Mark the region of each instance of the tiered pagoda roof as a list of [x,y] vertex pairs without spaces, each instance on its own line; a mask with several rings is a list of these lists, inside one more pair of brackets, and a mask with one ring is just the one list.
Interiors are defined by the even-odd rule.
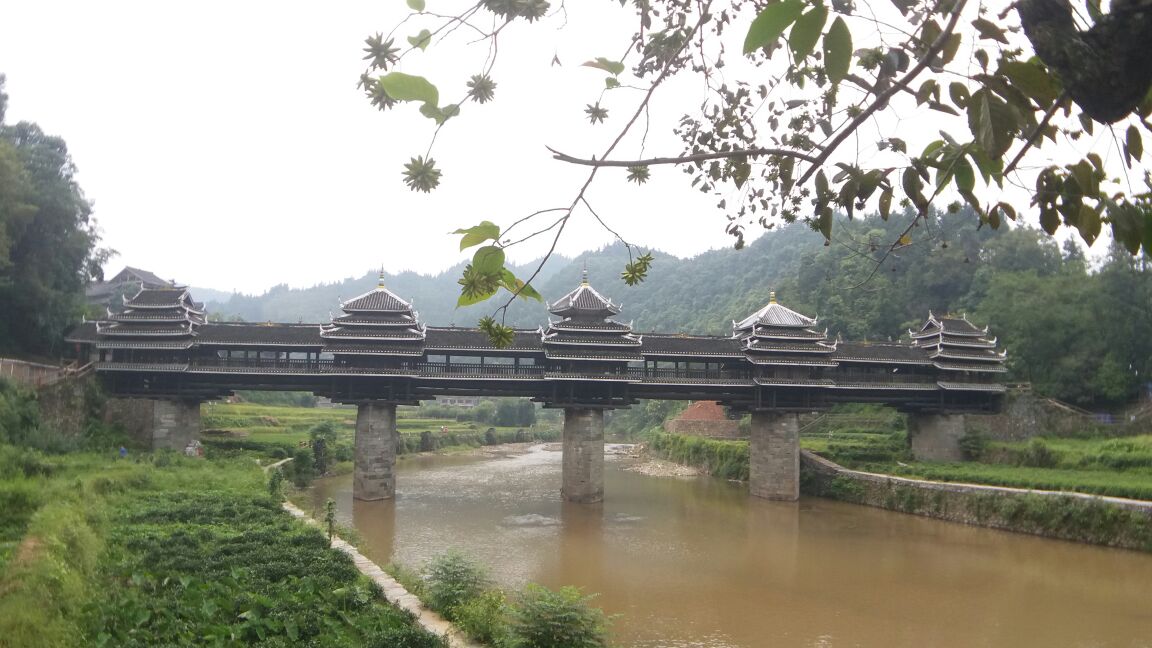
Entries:
[[640,337],[633,334],[631,324],[623,324],[610,318],[620,313],[620,307],[603,296],[590,286],[585,272],[580,285],[574,290],[549,305],[549,312],[562,318],[559,322],[550,320],[547,329],[541,329],[541,342],[547,358],[553,360],[628,362],[644,360],[639,352],[642,342]]
[[123,311],[115,314],[109,309],[107,313],[108,320],[96,323],[97,348],[186,349],[191,347],[198,328],[206,323],[203,304],[193,301],[186,287],[141,288],[131,299],[123,297]]
[[333,318],[330,323],[321,326],[320,334],[324,344],[323,350],[337,355],[404,356],[419,356],[423,354],[426,332],[411,304],[403,300],[384,287],[384,276],[381,272],[378,287],[341,304],[342,315]]
[[957,385],[965,383],[964,376],[966,372],[987,373],[1006,373],[1004,365],[1006,352],[996,350],[997,339],[987,337],[988,329],[977,327],[967,320],[966,316],[938,318],[929,311],[929,316],[919,331],[908,330],[914,346],[924,350],[936,368],[948,372],[954,372],[955,379],[941,381],[941,386],[947,388],[946,384]]
[[773,291],[768,304],[739,322],[733,322],[733,338],[740,341],[741,349],[750,362],[760,365],[775,365],[821,367],[832,367],[838,364],[832,357],[837,347],[836,342],[828,342],[826,328],[824,332],[814,330],[818,320],[798,313],[778,303]]

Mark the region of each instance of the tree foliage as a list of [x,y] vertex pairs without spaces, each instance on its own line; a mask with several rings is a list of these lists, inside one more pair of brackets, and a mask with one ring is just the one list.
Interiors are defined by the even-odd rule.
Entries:
[[2,93],[4,77],[0,74],[0,305],[0,350],[30,353],[50,353],[58,351],[63,330],[78,318],[83,308],[82,294],[85,283],[92,278],[101,278],[101,265],[111,253],[97,247],[99,239],[90,206],[75,180],[75,170],[63,139],[45,134],[37,124],[26,122],[9,125],[2,122],[7,96]]
[[[840,0],[621,0],[621,20],[634,20],[635,30],[619,59],[591,51],[583,66],[605,73],[604,89],[583,108],[589,128],[615,127],[617,134],[602,154],[586,159],[553,150],[555,159],[591,168],[573,198],[500,227],[488,222],[458,231],[470,245],[486,243],[461,279],[461,301],[471,303],[494,296],[501,287],[522,297],[526,290],[503,274],[503,250],[538,235],[560,238],[574,212],[589,213],[611,230],[584,195],[600,169],[625,168],[629,181],[644,183],[655,165],[680,165],[696,190],[715,195],[739,248],[748,229],[802,220],[832,242],[838,213],[850,220],[864,209],[900,221],[902,227],[861,260],[880,265],[915,238],[933,203],[946,204],[951,214],[966,204],[972,225],[997,228],[1026,214],[1050,234],[1068,226],[1090,245],[1106,228],[1133,255],[1152,246],[1152,211],[1142,134],[1152,128],[1152,62],[1146,51],[1152,39],[1152,1],[1115,0],[1108,6],[1089,0],[1082,9],[1065,0],[1021,0],[1002,10],[971,0],[892,0],[891,5]],[[368,38],[361,86],[381,110],[412,102],[441,131],[470,102],[495,101],[499,36],[510,28],[554,20],[560,27],[574,7],[546,2],[496,2],[485,0],[449,16],[420,4],[386,37]],[[669,127],[683,143],[681,152],[666,157],[621,159],[625,142],[642,154],[647,141],[648,109],[659,88],[674,77],[694,77],[706,88],[705,99]],[[435,82],[415,73],[441,45],[462,36],[488,53],[468,60],[479,68],[457,102],[445,103]],[[433,163],[429,150],[409,163],[404,180],[413,190],[432,191],[447,177]],[[631,284],[646,278],[651,257],[634,257],[630,252],[623,278]],[[494,341],[503,332],[489,323]],[[410,47],[395,44],[404,33]]]

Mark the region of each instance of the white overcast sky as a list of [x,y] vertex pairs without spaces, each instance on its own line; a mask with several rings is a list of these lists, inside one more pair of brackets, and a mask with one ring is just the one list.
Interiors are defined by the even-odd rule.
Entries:
[[[429,195],[410,192],[399,179],[403,163],[426,148],[432,125],[410,105],[386,114],[375,110],[356,87],[365,35],[392,27],[406,12],[402,0],[326,3],[276,2],[56,2],[39,0],[7,4],[0,22],[0,71],[7,74],[8,123],[27,119],[66,139],[107,244],[121,253],[105,268],[110,274],[126,264],[151,270],[166,278],[217,289],[259,292],[279,282],[301,287],[360,275],[372,268],[436,272],[464,258],[451,231],[487,219],[504,225],[536,209],[564,204],[572,198],[585,172],[550,159],[545,143],[575,154],[592,155],[605,145],[581,120],[583,105],[595,99],[606,75],[577,64],[605,53],[587,34],[602,33],[608,43],[628,42],[606,33],[618,8],[598,1],[595,16],[569,15],[571,30],[518,28],[501,44],[510,52],[497,62],[497,103],[465,105],[460,122],[446,126],[432,154],[445,172],[441,188]],[[625,185],[622,170],[593,190],[594,205],[627,237],[684,256],[731,243],[714,199],[689,190],[681,173],[668,167],[646,186]],[[570,254],[608,242],[612,237],[583,218],[568,229],[561,250]],[[452,59],[457,91],[480,68],[481,50]],[[662,133],[651,153],[670,154],[679,149],[672,136]],[[415,58],[405,69],[419,74],[428,70]],[[521,261],[540,253],[540,247],[519,252]],[[551,66],[554,53],[565,65]]]
[[[282,282],[298,288],[360,275],[373,268],[435,272],[466,258],[449,232],[488,219],[504,226],[534,210],[568,204],[587,171],[552,160],[544,145],[585,157],[601,152],[639,99],[635,90],[617,90],[610,96],[611,122],[592,129],[583,118],[583,106],[597,99],[605,74],[578,64],[601,55],[618,59],[634,19],[616,3],[603,0],[570,1],[566,25],[516,26],[503,32],[495,104],[465,103],[460,119],[448,122],[432,153],[445,174],[440,188],[431,194],[412,193],[400,182],[403,163],[426,148],[433,126],[409,104],[384,114],[374,109],[356,87],[365,36],[392,28],[407,12],[403,0],[324,3],[206,0],[195,3],[25,0],[8,4],[0,14],[0,71],[7,74],[8,122],[30,120],[66,139],[103,234],[103,244],[119,251],[106,272],[131,264],[190,285],[256,293]],[[685,257],[731,244],[716,198],[692,191],[680,169],[659,167],[644,187],[625,183],[623,170],[604,170],[589,195],[596,209],[627,239]],[[466,78],[480,70],[484,50],[433,48],[404,61],[402,71],[428,75],[441,86],[442,105],[462,95]],[[659,90],[646,155],[673,155],[681,149],[669,126],[702,99],[697,85],[681,83]],[[559,251],[572,254],[607,243],[613,238],[584,214],[568,227]],[[888,134],[939,128],[940,113],[899,115],[889,112]],[[512,258],[523,262],[544,252],[541,245],[519,248]],[[431,11],[465,5],[454,0],[429,0]],[[857,146],[879,139],[880,133],[861,131]],[[619,158],[638,154],[634,140],[618,151]],[[1114,160],[1117,150],[1108,140],[1101,153]],[[1027,212],[1025,193],[1010,199]],[[401,29],[398,41],[419,27]],[[1105,128],[1095,138],[1113,137]]]

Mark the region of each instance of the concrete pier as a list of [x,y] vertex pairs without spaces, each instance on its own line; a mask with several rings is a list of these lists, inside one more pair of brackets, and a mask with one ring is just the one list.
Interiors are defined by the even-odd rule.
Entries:
[[958,462],[965,460],[960,445],[960,440],[966,433],[965,414],[909,414],[908,419],[908,434],[913,458],[919,461]]
[[750,460],[749,491],[751,495],[773,500],[796,501],[799,497],[799,427],[797,414],[788,413],[764,412],[754,411],[751,415],[751,424],[749,448]]
[[604,414],[602,409],[565,408],[562,438],[562,497],[565,501],[581,503],[595,503],[603,500],[604,424]]
[[395,469],[397,438],[396,419],[396,404],[369,400],[358,405],[355,440],[353,498],[360,500],[376,500],[393,498],[395,494]]

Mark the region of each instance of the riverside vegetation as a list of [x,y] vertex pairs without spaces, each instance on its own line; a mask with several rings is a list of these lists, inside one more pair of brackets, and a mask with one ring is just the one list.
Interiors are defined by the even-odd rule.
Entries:
[[375,585],[360,575],[346,554],[330,549],[322,531],[302,525],[281,510],[277,497],[270,496],[263,472],[247,456],[192,459],[173,452],[142,453],[132,450],[124,459],[112,448],[51,453],[13,443],[38,439],[38,413],[35,400],[27,393],[6,386],[0,406],[0,605],[0,647],[193,645],[437,647],[443,642],[417,626],[409,615],[384,603]]
[[[859,406],[840,410],[865,414],[871,424],[861,427],[814,427],[801,434],[801,447],[850,469],[927,480],[1071,492],[1136,499],[1152,500],[1152,435],[1111,437],[1100,431],[1086,431],[1080,438],[1037,438],[1019,442],[994,442],[977,433],[961,439],[968,461],[957,463],[916,462],[910,457],[906,432],[901,416],[886,410]],[[964,518],[978,523],[1103,544],[1123,537],[1125,544],[1152,551],[1152,517],[1072,497],[1025,496],[1005,498],[994,495],[978,495],[963,505],[969,510]],[[748,442],[740,440],[721,440],[672,434],[652,426],[642,433],[653,453],[673,461],[699,467],[712,476],[743,481],[748,478]],[[876,493],[851,478],[837,477],[826,483],[805,469],[800,486],[804,492],[856,503],[880,502],[885,508],[931,515],[941,514],[947,506],[942,495],[927,494],[912,486],[888,485],[885,493]]]
[[[70,452],[56,439],[51,453],[26,445],[53,434],[41,428],[35,394],[0,380],[0,647],[214,645],[441,648],[448,644],[419,627],[411,615],[385,603],[377,585],[359,574],[348,555],[330,548],[334,514],[330,507],[327,532],[298,522],[279,507],[285,489],[340,465],[351,430],[347,410],[240,404],[207,406],[204,418],[218,426],[227,423],[245,432],[245,438],[208,440],[205,460],[170,451],[118,453],[107,439],[129,443],[122,435],[75,441]],[[475,638],[501,648],[606,647],[607,618],[573,587],[554,591],[532,585],[513,598],[492,586],[478,565],[455,554],[435,560],[427,580],[404,582]],[[476,430],[475,415],[434,408],[405,411],[402,440],[413,451],[428,445],[429,426],[438,426],[431,448],[464,447],[551,436],[547,428]],[[295,459],[266,474],[252,460],[282,456]],[[445,418],[417,418],[422,413]]]
[[553,590],[531,583],[514,596],[494,586],[485,569],[476,561],[455,551],[433,557],[420,574],[396,565],[388,565],[388,571],[410,591],[418,596],[430,607],[452,621],[472,639],[497,648],[602,648],[608,646],[608,627],[610,619],[599,609],[590,605],[593,596],[585,595],[572,586]]
[[[356,410],[342,407],[307,407],[239,402],[235,403],[210,403],[202,407],[203,443],[209,456],[232,456],[244,454],[272,459],[294,458],[284,469],[286,477],[301,487],[316,475],[346,473],[352,468]],[[553,412],[542,413],[538,421],[534,404],[524,399],[493,399],[483,401],[471,408],[431,404],[397,408],[398,452],[401,456],[417,452],[462,450],[507,443],[557,440],[560,428]]]

